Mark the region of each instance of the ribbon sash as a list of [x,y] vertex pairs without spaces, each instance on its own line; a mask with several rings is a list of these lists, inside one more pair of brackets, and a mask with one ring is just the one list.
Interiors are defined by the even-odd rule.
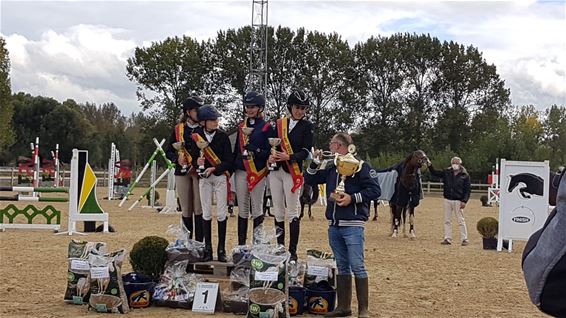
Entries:
[[[282,149],[286,151],[291,156],[293,152],[290,141],[288,137],[288,121],[285,117],[277,120],[277,130],[278,136],[281,140],[281,145]],[[293,193],[301,187],[304,181],[303,175],[300,167],[297,162],[286,161],[290,173],[293,181],[293,186],[291,192]]]
[[[209,145],[202,150],[206,159],[213,167],[216,167],[222,162]],[[224,171],[224,175],[226,176],[227,186],[227,195],[228,201],[232,200],[232,196],[230,180],[230,174],[228,171]],[[192,139],[196,142],[201,141],[205,141],[205,140],[201,135],[197,133],[193,133],[192,135]]]
[[[248,192],[252,192],[254,188],[267,174],[267,167],[265,167],[259,171],[257,169],[253,160],[243,159],[243,162],[247,175],[246,177],[248,185]],[[240,152],[243,153],[245,149],[244,148],[248,141],[248,136],[245,135],[242,130],[246,127],[246,121],[243,121],[239,126],[239,140]]]
[[176,141],[179,142],[183,142],[183,147],[178,151],[179,155],[183,155],[187,160],[190,166],[192,162],[192,157],[188,152],[184,145],[185,140],[184,139],[184,135],[185,123],[180,123],[175,126],[175,131]]

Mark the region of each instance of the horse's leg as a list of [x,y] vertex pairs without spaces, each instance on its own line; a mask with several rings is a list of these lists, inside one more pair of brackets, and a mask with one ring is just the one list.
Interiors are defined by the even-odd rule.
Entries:
[[409,207],[409,219],[410,227],[409,236],[411,240],[415,239],[416,237],[415,231],[414,228],[414,207]]
[[312,209],[312,204],[309,204],[308,207],[308,212],[309,218],[310,220],[314,220],[314,216],[312,214],[311,207]]
[[378,200],[374,200],[373,202],[374,208],[374,212],[375,210],[374,214],[373,221],[377,221],[378,219],[378,209],[377,211],[379,201]]
[[402,214],[401,214],[403,225],[403,237],[405,238],[409,237],[407,235],[406,229],[407,220],[407,210],[408,206],[404,206],[402,209]]
[[393,204],[392,206],[391,204],[392,218],[392,232],[391,237],[395,238],[398,236],[398,232],[400,220],[401,208],[395,204]]
[[299,216],[299,220],[301,220],[303,218],[304,214],[304,210],[305,204],[301,202],[301,211]]

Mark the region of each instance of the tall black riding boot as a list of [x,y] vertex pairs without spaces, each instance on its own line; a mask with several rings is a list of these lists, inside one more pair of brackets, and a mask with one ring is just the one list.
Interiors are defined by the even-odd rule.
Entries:
[[249,219],[238,216],[238,245],[244,245],[246,244],[247,236],[248,224],[248,220]]
[[280,245],[285,245],[285,222],[277,222],[277,220],[275,220],[275,224],[277,237],[277,243]]
[[203,262],[207,262],[212,260],[213,258],[212,245],[211,239],[212,225],[212,220],[203,220],[204,239],[205,243],[205,248],[204,253]]
[[256,229],[263,224],[264,220],[264,216],[263,214],[253,219],[253,241],[255,241],[256,237],[255,232],[256,234]]
[[358,303],[358,317],[363,318],[369,317],[370,315],[368,310],[369,302],[368,277],[364,278],[355,278],[356,291]]
[[335,310],[325,315],[325,317],[347,317],[351,315],[352,285],[352,275],[336,275],[336,287],[337,299],[338,303]]
[[290,259],[292,261],[297,261],[297,247],[299,239],[300,227],[300,221],[298,218],[294,218],[290,224],[290,241],[289,245]]
[[194,236],[196,241],[203,242],[203,220],[202,215],[194,215],[195,225],[194,223],[195,231],[195,236]]
[[225,221],[218,221],[218,242],[217,253],[218,261],[221,262],[227,262],[225,247],[226,235],[227,223],[227,219],[223,220]]
[[191,217],[184,217],[183,215],[182,220],[183,224],[185,228],[189,231],[189,238],[192,239],[193,235],[193,218]]

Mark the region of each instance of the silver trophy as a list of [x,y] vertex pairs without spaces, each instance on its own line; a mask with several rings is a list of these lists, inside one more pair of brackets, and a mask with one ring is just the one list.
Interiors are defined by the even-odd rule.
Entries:
[[[200,158],[204,158],[204,149],[209,146],[209,142],[202,140],[200,141],[196,141],[196,144],[197,146],[200,150]],[[199,165],[197,172],[200,175],[198,176],[204,177],[203,172],[204,174],[205,168],[205,166],[203,165]]]
[[[187,162],[188,159],[186,148],[184,147],[184,143],[183,141],[179,141],[172,144],[173,147],[177,152],[179,158],[184,157]],[[188,171],[189,165],[187,164],[182,164],[181,167],[180,172],[184,174],[185,173]]]
[[[255,128],[247,127],[243,127],[242,129],[242,133],[246,136],[245,141],[246,139],[246,144],[244,144],[244,148],[246,146],[250,135],[251,135],[254,129]],[[249,160],[254,159],[251,157],[253,157],[251,153],[248,152],[245,148],[242,154],[242,158],[245,160]]]
[[[276,152],[276,147],[281,144],[281,138],[268,138],[268,141],[271,146],[271,153],[273,156]],[[268,168],[271,172],[272,171],[277,167],[277,164],[275,163],[271,163]]]

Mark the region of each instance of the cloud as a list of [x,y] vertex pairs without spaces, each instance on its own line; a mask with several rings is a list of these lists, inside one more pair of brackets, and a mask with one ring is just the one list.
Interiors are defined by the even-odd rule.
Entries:
[[[80,102],[89,101],[99,103],[114,102],[125,112],[140,111],[135,94],[135,84],[127,80],[125,73],[126,61],[136,46],[146,46],[170,36],[186,35],[202,40],[214,38],[218,30],[250,25],[251,17],[251,1],[3,1],[0,25],[2,32],[6,38],[12,64],[12,80],[13,90],[54,97],[61,100],[72,98]],[[512,102],[519,105],[533,104],[541,108],[555,103],[566,105],[566,39],[562,33],[566,29],[565,2],[509,1],[274,1],[269,1],[269,24],[273,26],[283,25],[295,29],[301,27],[328,33],[336,32],[352,45],[373,36],[388,35],[398,32],[428,33],[441,39],[478,47],[488,63],[496,65],[498,72],[512,91]]]
[[135,91],[135,85],[126,78],[125,71],[126,62],[136,46],[134,42],[117,38],[121,30],[111,29],[104,26],[79,25],[69,28],[65,33],[60,33],[50,30],[43,33],[38,41],[34,41],[17,34],[9,35],[6,39],[11,61],[11,77],[14,92],[23,91],[35,95],[49,96],[61,100],[71,98],[79,102],[93,102],[98,104],[113,102],[126,113],[139,110],[136,100]]

